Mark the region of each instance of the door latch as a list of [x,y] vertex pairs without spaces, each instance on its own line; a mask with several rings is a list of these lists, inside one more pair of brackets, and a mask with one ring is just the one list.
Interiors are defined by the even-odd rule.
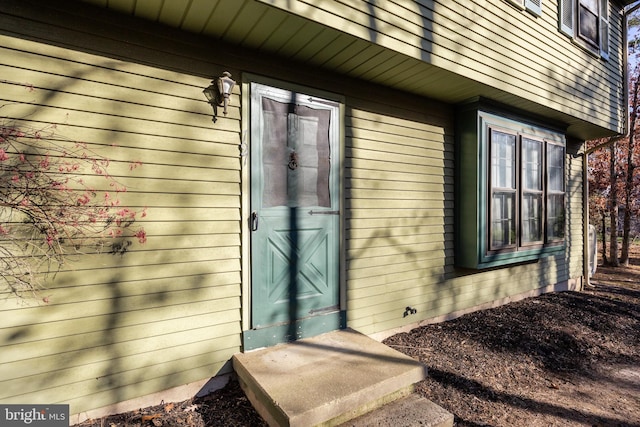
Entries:
[[259,220],[258,217],[258,213],[255,211],[254,210],[251,214],[251,221],[250,219],[251,227],[251,231],[256,231],[258,228],[258,224]]

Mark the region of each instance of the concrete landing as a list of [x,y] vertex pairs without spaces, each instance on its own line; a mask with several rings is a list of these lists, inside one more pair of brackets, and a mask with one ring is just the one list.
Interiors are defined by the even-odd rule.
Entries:
[[335,426],[366,413],[395,400],[410,395],[413,389],[413,384],[425,378],[426,368],[421,363],[362,334],[349,329],[327,333],[316,337],[251,352],[233,355],[233,365],[242,387],[255,408],[271,426]]

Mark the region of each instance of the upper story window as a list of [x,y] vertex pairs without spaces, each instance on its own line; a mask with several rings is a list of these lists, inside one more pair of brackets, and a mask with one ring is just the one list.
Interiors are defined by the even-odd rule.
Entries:
[[606,59],[609,53],[609,0],[559,0],[559,21],[560,30],[575,40],[582,45]]
[[534,14],[539,16],[542,12],[542,0],[508,0],[510,1],[518,6],[519,8],[528,10]]

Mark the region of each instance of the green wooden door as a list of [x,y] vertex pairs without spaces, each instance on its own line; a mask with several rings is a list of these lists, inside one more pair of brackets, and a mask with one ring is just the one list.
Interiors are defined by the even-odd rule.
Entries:
[[274,337],[276,342],[289,341],[339,327],[338,319],[339,309],[339,176],[338,105],[333,102],[254,83],[251,87],[251,181],[252,330],[268,329],[267,335]]

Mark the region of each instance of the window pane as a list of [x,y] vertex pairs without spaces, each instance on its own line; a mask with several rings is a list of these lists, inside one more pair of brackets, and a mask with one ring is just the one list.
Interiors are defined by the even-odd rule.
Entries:
[[265,109],[263,112],[264,121],[263,140],[263,162],[265,186],[263,193],[263,207],[286,206],[288,202],[287,197],[287,171],[286,167],[287,159],[287,150],[286,146],[287,136],[287,116],[274,111],[269,111]]
[[542,190],[542,142],[523,138],[523,180],[524,188],[530,190]]
[[579,2],[581,6],[582,7],[587,9],[595,14],[598,10],[598,0],[580,0]]
[[608,60],[609,56],[609,0],[599,0],[599,20],[600,48],[600,56]]
[[560,240],[564,238],[565,221],[564,202],[564,194],[554,194],[552,195],[548,195],[547,200],[547,239],[551,241],[554,240]]
[[579,9],[579,33],[584,39],[593,44],[597,46],[599,44],[598,27],[598,18],[597,13],[591,11],[582,5],[581,5]]
[[329,188],[330,160],[330,147],[329,138],[330,110],[313,109],[305,106],[281,102],[263,97],[263,152],[264,184],[262,202],[264,207],[288,206],[311,207],[318,206],[331,207],[331,196]]
[[515,245],[516,241],[515,218],[515,193],[499,192],[492,195],[492,213],[490,244],[491,248],[497,248]]
[[548,184],[547,189],[546,230],[547,240],[551,241],[556,240],[560,240],[564,238],[565,219],[565,208],[564,199],[565,195],[564,176],[564,147],[553,144],[547,144],[547,178]]
[[504,188],[515,189],[515,147],[516,137],[514,135],[492,130],[491,133],[491,185],[495,188]]
[[525,194],[523,197],[522,211],[521,215],[522,219],[522,242],[525,243],[538,242],[542,241],[542,194]]
[[560,146],[552,144],[547,144],[547,164],[548,186],[548,191],[553,192],[564,192],[564,148]]
[[[319,121],[317,117],[307,117],[289,113],[288,143],[289,161],[295,160],[295,165],[287,164],[288,176],[289,196],[295,196],[296,206],[321,206],[330,207],[330,202],[328,197],[328,167],[321,168],[320,155],[321,151],[328,153],[329,143],[328,138],[324,141],[319,141],[317,137],[318,133]],[[327,190],[323,201],[321,190]],[[319,185],[321,181],[326,185]]]

